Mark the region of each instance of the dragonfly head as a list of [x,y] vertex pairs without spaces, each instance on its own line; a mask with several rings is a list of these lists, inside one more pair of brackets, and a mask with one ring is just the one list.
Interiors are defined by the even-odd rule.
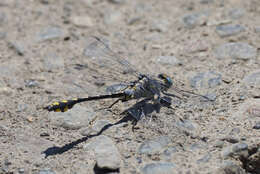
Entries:
[[163,80],[163,85],[168,89],[172,86],[173,82],[171,78],[166,74],[162,74],[164,73],[158,75],[159,80],[160,79]]

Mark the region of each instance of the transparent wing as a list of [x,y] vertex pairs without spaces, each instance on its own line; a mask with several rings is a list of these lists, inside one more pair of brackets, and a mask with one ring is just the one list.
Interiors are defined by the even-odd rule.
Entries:
[[118,41],[118,38],[114,38],[109,44],[108,40],[97,38],[99,37],[92,36],[85,38],[84,45],[83,56],[75,56],[69,64],[68,68],[70,71],[68,75],[73,73],[77,74],[73,80],[72,78],[73,82],[82,89],[86,91],[89,95],[102,94],[106,94],[106,88],[112,85],[122,83],[127,84],[130,82],[138,79],[139,72],[136,69],[129,61],[129,54],[132,54],[128,51],[129,45],[124,44],[122,40]]
[[111,49],[105,41],[97,37],[93,36],[92,36],[88,38],[87,39],[87,45],[85,48],[84,52],[84,56],[86,56],[87,60],[86,60],[89,65],[97,71],[98,71],[102,74],[104,74],[112,76],[115,78],[120,79],[123,74],[129,74],[133,75],[138,76],[139,73],[137,71],[127,60],[126,56],[125,58]]
[[173,85],[165,94],[169,96],[177,97],[177,98],[181,99],[194,98],[198,98],[202,101],[212,101],[214,100],[210,98],[210,96],[200,94],[195,92],[191,90],[186,89],[179,87],[178,87],[175,85]]

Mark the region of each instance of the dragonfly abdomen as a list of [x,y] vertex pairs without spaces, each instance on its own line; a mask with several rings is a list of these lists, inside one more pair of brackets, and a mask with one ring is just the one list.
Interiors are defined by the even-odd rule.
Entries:
[[94,96],[83,98],[77,98],[70,100],[64,100],[57,102],[52,103],[52,104],[45,107],[43,109],[50,111],[59,112],[65,112],[72,108],[75,104],[87,101],[99,100],[103,99],[114,98],[122,98],[122,99],[126,98],[126,94],[124,93],[116,93],[118,94],[114,94],[104,95]]
[[76,98],[75,99],[69,100],[64,100],[57,102],[52,103],[52,104],[45,107],[43,108],[49,111],[60,112],[65,112],[73,107],[75,104],[80,102],[80,100]]

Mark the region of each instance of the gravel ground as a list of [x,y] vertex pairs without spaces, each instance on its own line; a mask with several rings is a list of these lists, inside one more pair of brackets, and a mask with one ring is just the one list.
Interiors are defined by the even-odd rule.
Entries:
[[[0,173],[9,174],[29,174],[90,173],[172,174],[177,173],[260,174],[260,45],[260,0],[166,0],[162,1],[152,0],[148,1],[128,0],[23,0],[0,0],[0,148]],[[173,109],[161,108],[159,113],[154,112],[137,123],[136,129],[132,132],[132,121],[125,115],[119,114],[136,103],[120,103],[110,111],[97,109],[112,104],[111,100],[89,102],[77,105],[70,111],[63,113],[48,113],[40,108],[57,100],[101,94],[109,83],[118,83],[131,77],[126,74],[114,75],[103,73],[94,67],[90,67],[85,54],[86,40],[91,34],[106,39],[112,49],[127,56],[128,60],[141,72],[152,74],[166,73],[172,77],[175,85],[209,97],[215,102],[208,102],[192,99],[186,101],[174,99]],[[104,81],[110,76],[115,77],[110,81]],[[90,121],[97,117],[95,123]]]

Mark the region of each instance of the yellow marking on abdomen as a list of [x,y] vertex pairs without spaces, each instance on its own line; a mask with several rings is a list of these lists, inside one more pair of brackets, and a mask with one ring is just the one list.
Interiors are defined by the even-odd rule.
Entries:
[[63,111],[64,112],[68,111],[68,106],[66,106]]
[[59,102],[55,102],[51,105],[60,105],[60,103]]
[[58,108],[53,111],[55,112],[61,112],[61,110],[62,109]]

